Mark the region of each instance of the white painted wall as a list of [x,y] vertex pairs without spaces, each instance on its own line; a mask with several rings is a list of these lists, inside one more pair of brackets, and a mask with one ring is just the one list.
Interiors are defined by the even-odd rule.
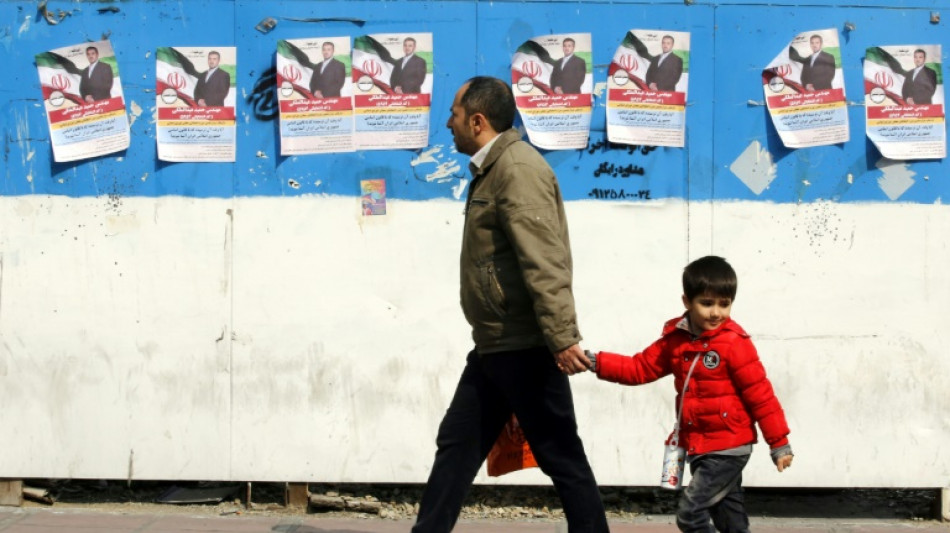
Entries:
[[[412,202],[391,200],[387,217],[361,218],[357,198],[243,198],[223,200],[182,198],[73,198],[29,196],[0,198],[0,467],[6,477],[423,482],[431,465],[436,430],[471,345],[458,304],[457,263],[463,205],[452,201]],[[793,205],[744,202],[693,204],[670,202],[640,206],[576,201],[568,205],[576,267],[576,297],[586,348],[634,352],[655,339],[664,320],[681,312],[679,274],[686,261],[711,252],[725,256],[736,267],[741,281],[733,316],[752,334],[790,422],[796,462],[787,473],[777,474],[760,444],[745,475],[749,486],[943,487],[950,478],[950,456],[941,452],[950,437],[950,400],[943,383],[950,374],[944,304],[950,300],[950,210],[941,205],[820,203]],[[600,484],[653,485],[658,481],[662,442],[673,423],[671,378],[640,388],[622,387],[584,375],[573,378],[579,425]],[[478,482],[546,483],[536,470]]]

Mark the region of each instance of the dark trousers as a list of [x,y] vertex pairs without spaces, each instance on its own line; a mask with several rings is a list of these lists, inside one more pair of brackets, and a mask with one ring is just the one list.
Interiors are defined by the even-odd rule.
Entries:
[[541,470],[551,478],[561,500],[571,533],[609,532],[600,494],[577,431],[572,394],[567,376],[559,371],[551,353],[545,348],[481,355],[471,352],[450,405],[439,427],[435,460],[422,499],[413,533],[448,533],[454,527],[464,500],[479,469],[510,416],[514,412]]
[[745,510],[742,486],[742,471],[749,459],[749,455],[734,456],[709,454],[700,456],[690,462],[691,480],[680,499],[677,514],[677,526],[685,533],[749,533],[749,521]]

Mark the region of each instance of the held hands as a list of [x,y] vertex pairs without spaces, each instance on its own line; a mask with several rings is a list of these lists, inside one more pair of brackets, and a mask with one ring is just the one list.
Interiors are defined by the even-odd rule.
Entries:
[[590,368],[590,361],[577,343],[561,351],[554,354],[555,360],[560,371],[569,376],[586,371]]
[[775,462],[778,471],[781,472],[785,469],[790,467],[792,463],[793,457],[792,453],[779,457]]

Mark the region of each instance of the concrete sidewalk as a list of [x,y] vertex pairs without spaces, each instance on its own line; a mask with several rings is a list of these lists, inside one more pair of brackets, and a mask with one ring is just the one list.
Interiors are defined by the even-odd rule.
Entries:
[[[39,508],[0,508],[0,533],[299,533],[407,533],[411,527],[411,521],[395,521],[376,518],[358,519],[340,519],[311,514],[291,517],[229,516],[192,516],[176,514],[134,513],[121,514],[89,510],[58,510]],[[858,532],[881,533],[950,533],[950,524],[932,521],[849,519],[752,518],[752,529],[757,533],[845,533]],[[567,533],[564,522],[461,521],[455,529],[455,533]],[[673,533],[677,531],[671,516],[653,515],[630,521],[611,521],[612,533]]]

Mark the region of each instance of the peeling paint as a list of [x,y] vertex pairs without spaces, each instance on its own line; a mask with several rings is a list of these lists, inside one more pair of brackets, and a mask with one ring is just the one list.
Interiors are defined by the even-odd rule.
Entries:
[[300,183],[293,179],[288,179],[288,184],[291,188],[298,189],[301,187]]
[[444,182],[449,180],[455,178],[457,173],[461,171],[461,166],[456,159],[451,159],[438,165],[437,169],[425,176],[425,181],[430,182]]
[[462,178],[457,185],[452,187],[453,197],[457,200],[461,199],[461,195],[470,180],[466,179],[467,178]]
[[916,174],[905,162],[892,160],[883,157],[876,162],[875,166],[882,172],[882,176],[878,180],[878,185],[881,189],[888,197],[892,201],[896,200],[916,182],[912,179]]
[[34,178],[33,175],[33,157],[36,151],[31,147],[29,122],[26,115],[22,116],[14,110],[14,120],[16,127],[16,135],[17,141],[21,154],[21,163],[24,169],[26,181],[31,184],[31,192],[35,192],[32,188]]
[[607,82],[599,82],[594,84],[592,94],[599,98],[604,96],[604,94],[607,88]]
[[28,16],[24,19],[18,30],[18,37],[22,37],[24,33],[26,33],[30,29],[32,17]]
[[461,165],[456,159],[452,159],[441,161],[444,157],[441,153],[445,146],[440,144],[422,152],[414,159],[410,163],[411,166],[416,167],[422,164],[437,164],[436,169],[420,178],[426,182],[432,182],[443,183],[460,176],[456,175],[461,171]]
[[143,110],[137,103],[136,101],[132,100],[130,103],[130,111],[132,117],[130,121],[130,127],[134,124],[138,117],[142,114]]
[[758,140],[751,142],[748,146],[733,162],[729,168],[754,194],[760,195],[777,176],[777,165],[773,162],[771,153],[762,147]]
[[433,155],[441,152],[444,146],[440,144],[434,146],[428,150],[422,152],[414,159],[409,163],[413,166],[416,166],[422,163],[433,163],[437,164],[438,162],[433,156]]

